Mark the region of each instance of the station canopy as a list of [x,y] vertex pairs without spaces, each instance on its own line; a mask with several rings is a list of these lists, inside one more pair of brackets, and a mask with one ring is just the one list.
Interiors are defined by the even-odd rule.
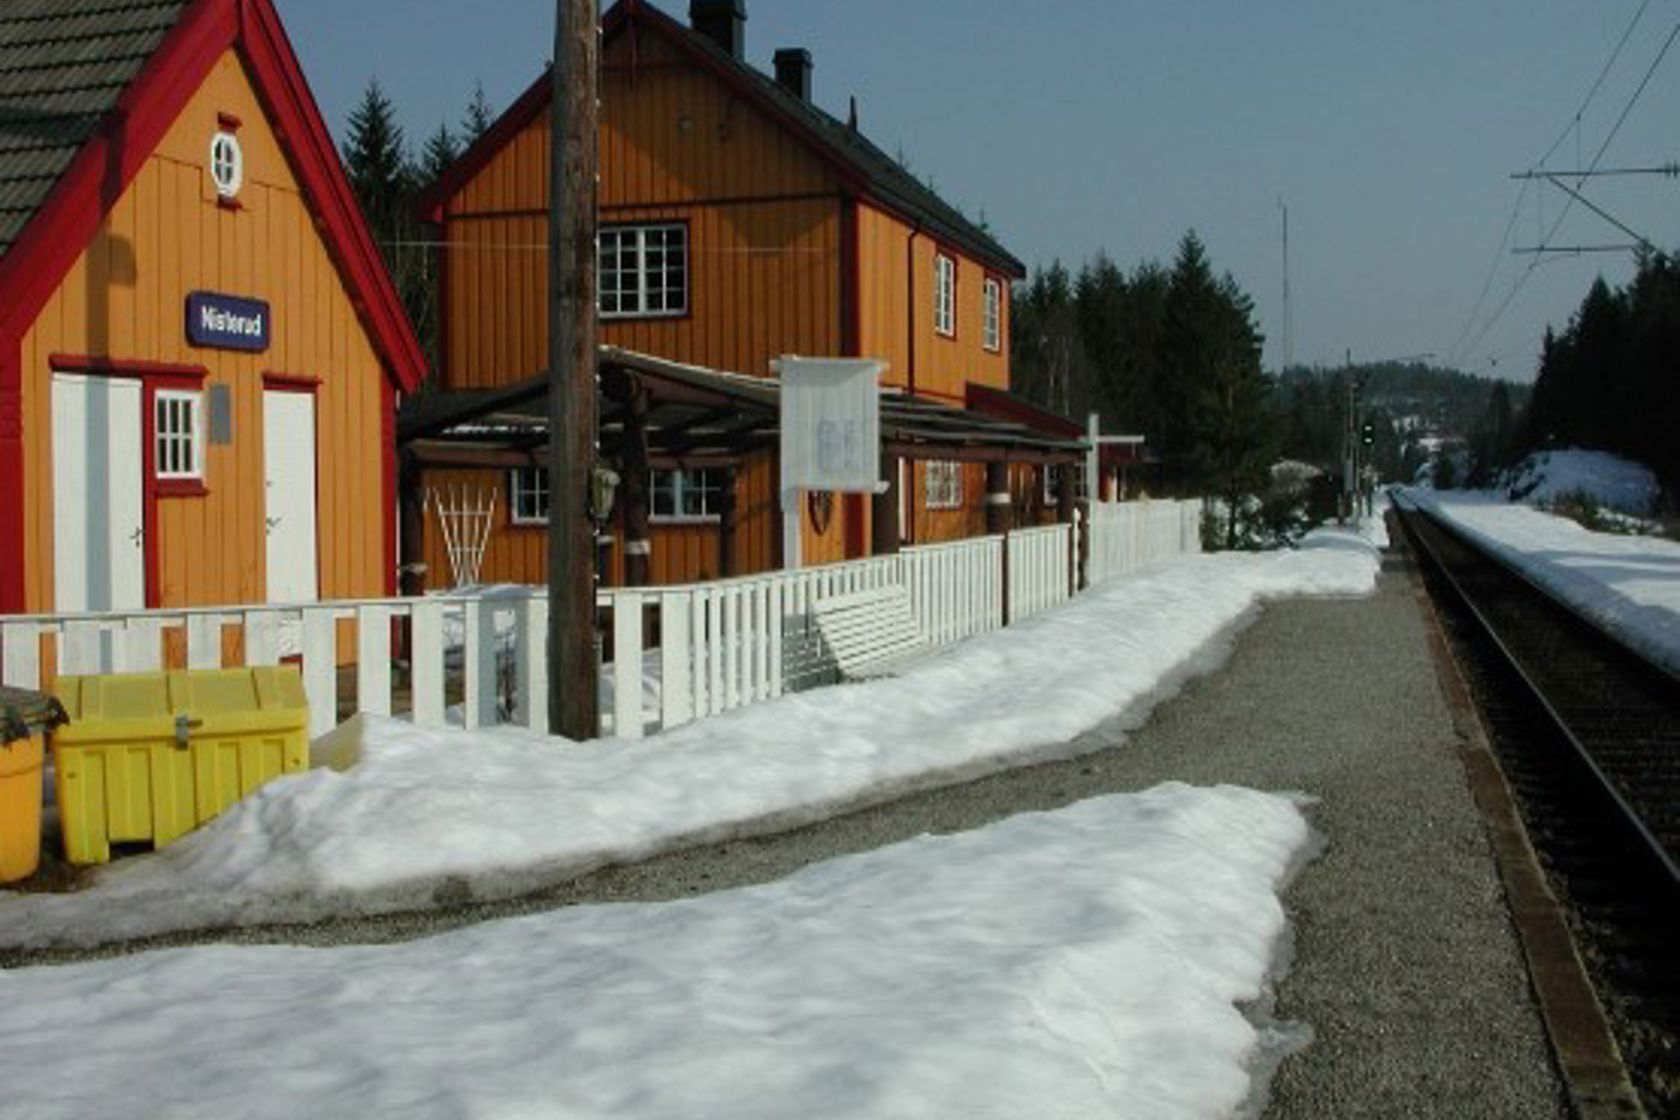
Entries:
[[[688,365],[613,347],[599,349],[599,438],[604,458],[619,458],[633,401],[644,409],[648,459],[659,468],[725,466],[777,447],[781,387],[777,381]],[[496,389],[434,390],[406,398],[398,422],[398,442],[414,462],[425,467],[505,468],[546,462],[548,438],[548,380],[547,376]],[[880,399],[883,451],[899,458],[987,462],[1064,463],[1081,461],[1087,449],[1085,439],[884,388]]]

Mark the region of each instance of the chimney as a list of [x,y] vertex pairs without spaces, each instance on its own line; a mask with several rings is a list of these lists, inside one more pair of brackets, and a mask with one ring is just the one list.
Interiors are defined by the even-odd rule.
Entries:
[[691,26],[698,33],[710,39],[733,58],[739,60],[744,58],[744,28],[746,13],[744,0],[690,0],[689,15]]
[[813,63],[810,51],[802,48],[785,48],[777,51],[774,56],[774,69],[777,82],[804,102],[810,102],[812,94],[812,79]]

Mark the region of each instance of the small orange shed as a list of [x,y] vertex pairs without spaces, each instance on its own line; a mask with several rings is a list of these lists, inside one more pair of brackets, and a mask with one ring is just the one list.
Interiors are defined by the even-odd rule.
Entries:
[[0,7],[0,160],[0,614],[315,600],[391,593],[395,573],[394,417],[399,395],[418,386],[426,365],[271,0],[15,0]]

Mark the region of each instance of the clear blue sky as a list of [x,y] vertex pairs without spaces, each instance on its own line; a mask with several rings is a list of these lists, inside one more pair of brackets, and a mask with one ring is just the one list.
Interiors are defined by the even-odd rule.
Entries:
[[[1478,346],[1470,347],[1530,260],[1496,253],[1520,190],[1507,174],[1531,167],[1567,127],[1642,2],[1645,12],[1596,98],[1547,166],[1562,170],[1590,161],[1680,18],[1680,0],[1432,0],[1137,3],[1124,0],[852,0],[846,3],[748,0],[747,53],[763,69],[778,46],[805,46],[815,54],[815,99],[838,116],[855,93],[865,132],[971,214],[983,213],[1007,246],[1030,265],[1081,261],[1102,248],[1127,268],[1148,257],[1169,260],[1183,231],[1195,226],[1214,258],[1255,297],[1271,365],[1282,356],[1280,195],[1289,203],[1296,360],[1323,364],[1425,353],[1522,381],[1531,378],[1544,324],[1565,322],[1596,273],[1618,283],[1632,274],[1629,254],[1554,259],[1534,270]],[[416,143],[445,119],[455,123],[477,79],[498,112],[541,71],[552,39],[553,0],[276,0],[330,125],[337,135],[370,76],[379,77]],[[1675,43],[1605,154],[1602,166],[1654,165],[1680,160],[1680,43]],[[1588,196],[1660,246],[1680,249],[1680,180],[1645,177],[1595,181]],[[1550,186],[1524,195],[1511,243],[1531,246],[1559,215],[1565,196]],[[1614,244],[1627,238],[1577,205],[1553,243]],[[1497,262],[1481,313],[1463,339],[1478,297]],[[665,10],[686,19],[686,0],[660,0]]]

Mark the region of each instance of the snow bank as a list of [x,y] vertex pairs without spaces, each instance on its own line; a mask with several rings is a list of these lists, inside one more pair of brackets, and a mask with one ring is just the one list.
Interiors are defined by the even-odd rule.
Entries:
[[1415,491],[1410,494],[1557,596],[1675,673],[1680,671],[1680,544],[1657,538],[1595,533],[1570,520],[1484,494]]
[[1129,1117],[1164,1120],[1229,1116],[1246,1098],[1260,1037],[1234,1004],[1259,996],[1285,918],[1275,894],[1309,832],[1289,799],[1227,787],[1205,791],[1175,785],[1010,820],[970,834],[923,839],[807,869],[783,882],[675,903],[587,907],[473,927],[420,942],[333,950],[214,947],[153,953],[90,964],[0,973],[0,1111],[41,1120],[144,1114],[180,1118],[543,1117],[694,1118],[713,1117]]
[[1505,487],[1511,499],[1537,506],[1548,506],[1565,496],[1585,494],[1601,506],[1637,517],[1649,517],[1656,504],[1660,490],[1655,475],[1648,468],[1605,452],[1572,449],[1531,454],[1510,472]]
[[80,894],[0,896],[0,945],[85,945],[188,928],[314,921],[331,916],[429,907],[437,899],[509,897],[613,863],[631,862],[694,843],[792,826],[913,790],[989,773],[1057,748],[1125,710],[1141,713],[1263,600],[1290,595],[1368,593],[1376,581],[1378,528],[1314,533],[1297,552],[1198,555],[1115,582],[1054,610],[925,659],[897,678],[811,691],[679,728],[645,741],[573,744],[517,731],[422,731],[400,723],[369,719],[360,763],[346,773],[318,770],[273,782],[207,827],[158,853],[113,865]]

